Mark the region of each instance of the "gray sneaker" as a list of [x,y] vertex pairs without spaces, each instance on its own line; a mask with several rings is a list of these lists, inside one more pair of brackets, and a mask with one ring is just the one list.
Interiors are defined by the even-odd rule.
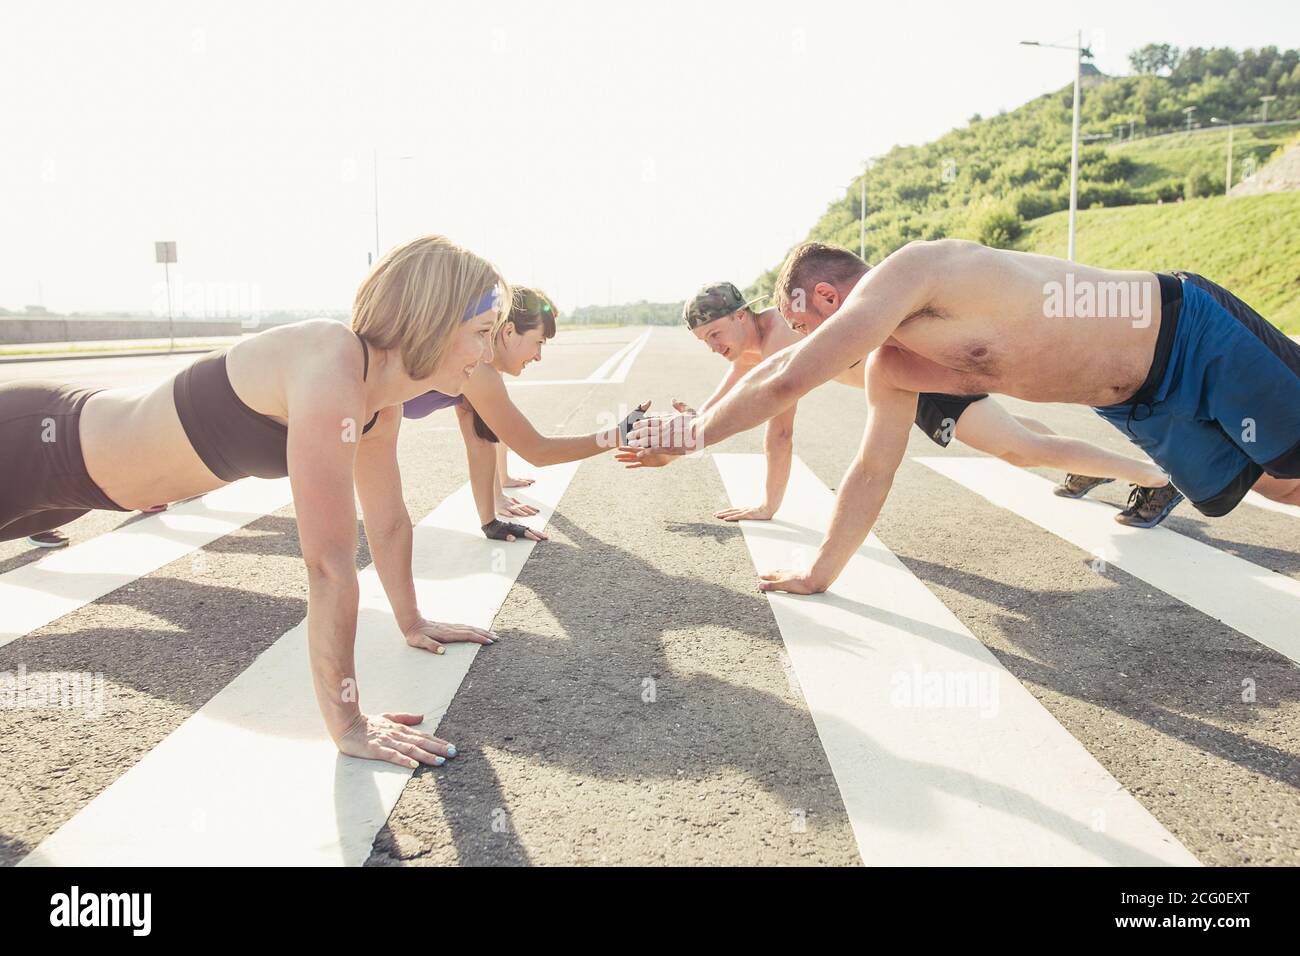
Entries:
[[1170,483],[1162,487],[1152,488],[1132,485],[1127,508],[1114,517],[1117,522],[1134,527],[1151,528],[1160,524],[1185,497]]
[[1055,495],[1075,499],[1081,498],[1088,494],[1094,488],[1113,481],[1113,478],[1103,478],[1074,474],[1067,474],[1065,480],[1053,489]]

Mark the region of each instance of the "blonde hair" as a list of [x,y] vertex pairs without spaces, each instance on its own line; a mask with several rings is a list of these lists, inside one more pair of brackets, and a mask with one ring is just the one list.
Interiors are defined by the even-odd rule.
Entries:
[[395,350],[400,355],[407,374],[416,380],[428,377],[438,365],[465,313],[492,287],[499,289],[498,312],[507,316],[513,292],[495,265],[441,235],[430,235],[410,241],[389,251],[372,270],[359,287],[352,310],[352,330],[378,348]]

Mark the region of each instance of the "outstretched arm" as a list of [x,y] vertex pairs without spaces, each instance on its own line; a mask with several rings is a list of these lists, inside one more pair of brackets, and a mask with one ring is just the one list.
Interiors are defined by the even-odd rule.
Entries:
[[667,420],[655,419],[639,423],[633,433],[633,445],[681,454],[712,445],[774,417],[812,389],[842,373],[846,365],[880,347],[906,318],[928,306],[951,248],[941,241],[930,243],[912,243],[893,253],[860,280],[836,314],[801,342],[776,353],[755,367],[713,408],[693,419],[681,416]]
[[829,588],[869,533],[889,493],[894,476],[907,446],[908,434],[916,413],[917,393],[896,388],[876,370],[877,362],[873,361],[866,372],[868,418],[860,451],[841,481],[829,531],[808,571],[778,571],[761,575],[760,589],[787,591],[804,594],[821,592]]
[[[697,411],[677,399],[672,400],[673,407],[677,412],[693,416],[714,406],[727,394],[752,366],[744,366],[738,362],[733,364],[715,390]],[[650,467],[660,467],[670,464],[676,457],[670,454],[649,454],[627,445],[620,445],[615,459],[631,469]],[[728,521],[742,518],[759,517],[757,508],[726,509],[727,513],[745,511],[744,515],[727,516],[723,511],[714,515]],[[781,483],[781,492],[775,499],[778,507],[785,484]],[[771,489],[770,477],[772,473],[769,460],[769,493]],[[769,431],[768,439],[773,437]]]
[[585,435],[547,437],[540,434],[511,400],[500,374],[490,368],[482,366],[474,372],[463,392],[491,430],[513,450],[531,464],[541,466],[584,459],[619,446],[619,428],[613,427]]
[[737,362],[732,364],[728,372],[713,392],[700,407],[698,411],[702,413],[715,406],[741,379],[754,366],[745,366]]

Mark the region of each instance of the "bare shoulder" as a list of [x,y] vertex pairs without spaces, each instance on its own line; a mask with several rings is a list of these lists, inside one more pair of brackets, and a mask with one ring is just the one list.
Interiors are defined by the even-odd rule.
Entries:
[[362,394],[363,353],[358,339],[348,326],[335,321],[319,319],[278,326],[242,339],[227,352],[226,371],[233,389],[245,404],[264,414],[286,419],[293,395],[319,402],[327,397],[353,404]]
[[480,363],[474,370],[466,381],[461,393],[473,403],[482,403],[507,394],[503,377],[494,367],[487,363]]
[[348,325],[327,319],[312,319],[271,330],[263,334],[276,336],[268,348],[269,357],[283,369],[287,383],[307,385],[313,388],[327,387],[338,395],[351,398],[362,393],[365,356],[360,340]]
[[914,240],[901,247],[889,256],[881,265],[893,261],[900,267],[912,269],[943,269],[983,264],[987,264],[990,260],[1006,254],[1004,250],[993,249],[971,240],[951,238],[933,240]]
[[943,239],[910,243],[896,252],[898,267],[892,278],[917,288],[918,312],[938,312],[949,316],[965,314],[972,302],[985,302],[991,296],[1019,286],[1028,274],[1034,273],[1043,257],[1012,250],[997,249],[964,239]]
[[763,343],[762,358],[767,359],[772,355],[801,341],[804,337],[791,329],[784,319],[778,315],[772,322],[767,335]]

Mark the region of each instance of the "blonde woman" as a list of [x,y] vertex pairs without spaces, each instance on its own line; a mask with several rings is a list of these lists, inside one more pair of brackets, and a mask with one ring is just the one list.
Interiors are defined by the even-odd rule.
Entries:
[[615,449],[631,424],[643,416],[650,406],[648,400],[625,417],[622,424],[587,435],[546,437],[540,434],[510,399],[502,375],[518,376],[528,364],[541,360],[543,344],[556,334],[556,309],[547,296],[535,289],[516,288],[510,310],[501,316],[494,331],[491,357],[477,367],[458,395],[435,390],[405,403],[405,418],[421,418],[441,408],[456,407],[467,451],[471,483],[484,535],[504,541],[546,540],[546,536],[515,522],[499,520],[499,516],[529,516],[538,510],[505,495],[502,487],[506,482],[503,452],[497,452],[504,444],[535,466],[578,460]]
[[327,320],[306,321],[265,331],[226,349],[204,355],[165,383],[145,389],[89,389],[59,382],[19,382],[0,386],[0,541],[57,528],[92,509],[133,510],[198,495],[245,477],[289,477],[309,583],[308,642],[313,681],[326,728],[342,753],[409,766],[440,764],[457,753],[453,745],[413,729],[423,716],[403,713],[367,715],[343,688],[356,685],[353,652],[358,605],[355,496],[360,500],[373,561],[407,643],[438,654],[448,642],[492,643],[493,634],[480,628],[429,621],[417,605],[411,570],[412,530],[401,489],[396,449],[402,402],[433,389],[458,393],[488,351],[502,304],[510,301],[509,285],[490,263],[440,236],[428,236],[394,249],[375,267],[357,292],[350,327]]

